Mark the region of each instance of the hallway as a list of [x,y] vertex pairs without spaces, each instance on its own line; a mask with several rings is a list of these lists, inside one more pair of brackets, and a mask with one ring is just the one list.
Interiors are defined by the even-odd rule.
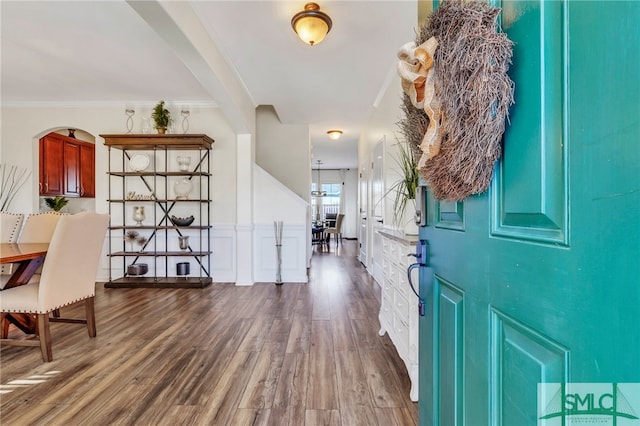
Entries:
[[403,364],[387,336],[377,336],[380,289],[356,258],[357,242],[344,240],[344,246],[314,249],[309,284],[257,284],[249,288],[219,283],[205,289],[105,289],[99,284],[96,296],[97,338],[89,339],[83,327],[66,324],[52,323],[53,363],[43,364],[38,349],[3,346],[1,353],[1,424],[12,424],[235,425],[417,425],[417,405],[409,400],[410,383]]

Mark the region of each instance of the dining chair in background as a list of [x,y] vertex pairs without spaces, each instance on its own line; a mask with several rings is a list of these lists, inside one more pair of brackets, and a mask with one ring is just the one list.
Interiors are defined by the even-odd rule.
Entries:
[[341,230],[343,219],[345,215],[343,214],[338,214],[337,217],[335,227],[332,227],[325,230],[325,232],[328,236],[330,242],[331,235],[335,233],[336,239],[336,246],[338,246],[339,241],[341,244],[342,240],[342,234]]
[[[6,314],[11,313],[35,314],[37,318],[36,336],[39,339],[1,339],[2,344],[21,346],[40,346],[44,362],[52,361],[50,322],[64,322],[86,324],[90,338],[96,336],[94,301],[96,277],[110,215],[90,212],[84,212],[73,215],[61,215],[55,228],[43,266],[42,273],[38,281],[2,291],[0,299],[0,330],[5,328]],[[50,312],[75,303],[84,303],[86,319],[56,318],[49,318]]]
[[[36,213],[26,216],[22,229],[19,233],[17,243],[50,243],[54,231],[60,218],[69,214],[52,211],[48,212]],[[35,271],[37,275],[41,274],[42,267]]]
[[[0,212],[0,243],[12,243],[16,242],[23,219],[24,215],[20,213],[16,213]],[[12,271],[12,265],[10,264],[0,266],[0,275],[10,275]],[[0,288],[4,288],[4,279],[0,283]]]
[[31,214],[27,216],[17,241],[20,243],[50,243],[53,233],[60,218],[69,214],[55,212],[48,212]]

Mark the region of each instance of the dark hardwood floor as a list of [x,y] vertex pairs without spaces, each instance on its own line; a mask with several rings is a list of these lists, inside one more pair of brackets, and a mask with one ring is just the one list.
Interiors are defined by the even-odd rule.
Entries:
[[[89,339],[85,325],[51,323],[54,362],[43,363],[38,348],[2,347],[0,354],[0,425],[222,425],[417,425],[417,405],[409,400],[410,383],[404,366],[387,336],[377,336],[380,289],[356,259],[356,241],[345,241],[343,247],[317,248],[313,256],[309,283],[276,285],[267,282],[244,288],[222,283],[203,289],[105,289],[99,284],[96,296],[97,338]],[[82,311],[79,306],[66,309],[65,314]],[[19,332],[12,329],[10,336],[17,336]]]

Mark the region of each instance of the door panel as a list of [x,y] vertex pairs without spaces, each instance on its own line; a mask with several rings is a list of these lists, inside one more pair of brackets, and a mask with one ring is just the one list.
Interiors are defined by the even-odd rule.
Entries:
[[40,195],[63,195],[63,162],[64,158],[63,141],[54,135],[48,135],[40,139],[42,158],[42,166],[40,179],[43,183],[40,191]]
[[536,419],[530,415],[536,413],[537,389],[531,388],[530,383],[547,382],[566,382],[568,378],[569,351],[565,348],[539,333],[496,309],[490,311],[491,337],[490,347],[495,351],[491,356],[490,394],[491,398],[491,424],[502,425],[519,425],[536,424]]
[[435,226],[439,228],[458,230],[464,230],[464,202],[443,202],[445,201],[437,203],[437,211],[436,215],[437,219]]
[[80,175],[81,191],[81,196],[84,197],[91,198],[95,197],[95,147],[91,144],[82,144],[80,147],[80,163],[81,171]]
[[68,196],[79,197],[81,192],[80,183],[80,146],[74,143],[66,142],[64,144],[64,187],[65,195]]
[[502,162],[496,172],[492,194],[492,235],[567,245],[567,216],[568,202],[566,188],[566,162],[568,145],[565,141],[566,86],[564,80],[566,73],[566,54],[564,50],[567,37],[563,18],[565,14],[565,3],[557,1],[538,2],[515,0],[502,0],[502,26],[514,42],[514,62],[509,74],[516,83],[516,106],[511,109],[511,125],[506,128]]
[[368,264],[367,255],[367,248],[368,240],[367,236],[368,232],[368,222],[369,200],[369,187],[368,183],[369,179],[369,172],[366,164],[360,166],[359,193],[360,200],[359,205],[360,212],[359,233],[359,260],[366,268]]
[[438,327],[440,371],[439,380],[440,406],[441,420],[443,424],[459,424],[462,420],[463,383],[462,379],[464,350],[463,331],[464,318],[463,305],[463,292],[436,276],[436,281],[438,288],[439,300]]
[[578,382],[640,382],[640,218],[640,78],[640,2],[560,1],[503,1],[502,28],[515,43],[511,75],[515,82],[515,103],[505,135],[503,157],[496,166],[494,179],[488,192],[457,203],[439,203],[430,198],[426,210],[431,215],[419,235],[430,244],[430,265],[420,273],[420,293],[426,296],[427,315],[420,321],[420,425],[537,425],[537,383]]

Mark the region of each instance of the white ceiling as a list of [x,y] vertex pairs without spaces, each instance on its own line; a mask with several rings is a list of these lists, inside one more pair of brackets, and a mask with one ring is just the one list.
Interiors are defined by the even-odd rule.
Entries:
[[[314,163],[319,159],[325,168],[357,168],[357,141],[377,99],[395,71],[395,54],[399,46],[413,38],[417,14],[416,1],[321,1],[319,6],[333,19],[333,28],[324,41],[312,47],[301,42],[290,27],[291,16],[303,8],[305,1],[186,1],[201,23],[213,43],[242,82],[255,105],[273,105],[283,123],[294,124],[309,123]],[[134,1],[5,1],[0,2],[2,45],[2,104],[24,104],[151,105],[162,99],[175,106],[218,102],[199,72],[194,72],[185,52],[175,52],[172,32],[147,23],[151,20]],[[345,131],[340,141],[330,141],[325,132],[333,127]]]

